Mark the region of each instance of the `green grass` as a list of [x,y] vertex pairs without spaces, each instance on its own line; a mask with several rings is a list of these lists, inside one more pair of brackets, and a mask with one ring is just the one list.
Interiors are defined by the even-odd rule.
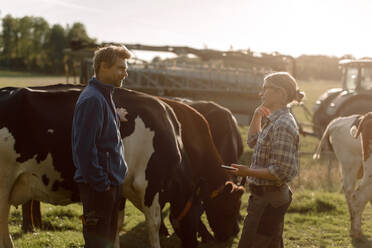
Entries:
[[[359,240],[352,240],[349,236],[349,228],[350,224],[348,211],[343,194],[339,192],[340,188],[340,176],[337,163],[333,162],[329,168],[328,159],[324,158],[318,161],[312,160],[312,155],[319,140],[312,137],[300,137],[300,172],[291,186],[294,192],[294,199],[285,220],[284,242],[286,247],[290,248],[307,247],[320,247],[324,248],[339,247],[350,247],[363,248],[372,247],[372,209],[369,204],[363,214],[363,230],[366,236]],[[29,247],[33,248],[40,247],[79,247],[83,245],[83,238],[81,232],[81,225],[79,217],[82,211],[80,204],[73,204],[66,206],[54,206],[47,204],[42,204],[42,212],[44,228],[33,233],[23,234],[21,230],[21,210],[12,207],[10,218],[10,231],[16,247]],[[121,247],[132,248],[139,248],[148,247],[148,241],[144,215],[129,202],[127,202],[124,227],[120,234]],[[64,77],[52,77],[36,75],[20,74],[0,71],[0,87],[9,86],[19,86],[42,85],[66,82]],[[329,88],[339,87],[339,82],[325,81],[300,81],[299,85],[307,94],[305,104],[310,110],[317,98]],[[200,248],[208,248],[237,247],[240,234],[235,238],[225,243],[217,243],[201,244]],[[180,240],[173,234],[167,238],[161,238],[162,248],[180,247]],[[249,165],[252,152],[245,143],[244,153],[240,160],[240,163]],[[242,200],[241,214],[245,216],[249,193],[244,193]],[[301,122],[307,121],[300,109],[295,109],[296,116]],[[246,142],[248,127],[244,126],[240,130],[244,141]],[[168,218],[164,222],[171,229]],[[204,215],[204,224],[207,222]]]
[[[39,86],[62,83],[67,83],[66,77],[62,76],[56,76],[42,75],[33,73],[29,73],[9,71],[1,71],[0,69],[0,87],[5,87],[12,86],[16,87]],[[68,83],[78,82],[78,80],[76,77],[74,82],[74,79],[70,77]]]
[[[363,248],[372,247],[372,239],[371,235],[372,227],[372,208],[368,205],[363,216],[363,229],[366,235],[360,240],[352,240],[349,236],[349,218],[345,200],[343,194],[317,191],[302,190],[295,192],[293,201],[286,216],[284,236],[285,247],[291,248],[304,247],[352,247]],[[81,206],[78,204],[73,204],[63,207],[46,204],[42,204],[44,230],[38,230],[34,233],[23,234],[21,231],[21,211],[12,207],[10,221],[10,229],[16,247],[28,247],[32,248],[47,247],[79,247],[83,245],[83,240],[81,232],[81,225],[79,217],[81,213]],[[148,241],[144,215],[129,202],[126,207],[125,224],[123,229],[120,234],[121,247],[130,248],[141,248],[148,247]],[[208,248],[237,247],[239,236],[224,243],[209,243],[200,245],[201,248]],[[171,248],[180,246],[180,240],[173,234],[167,238],[161,238],[161,243],[163,248]],[[241,214],[245,217],[248,198],[248,193],[243,195],[243,203],[241,209]],[[168,218],[166,218],[166,224],[170,230],[172,230],[169,223]],[[242,228],[242,221],[239,226]],[[207,223],[205,219],[203,223]]]

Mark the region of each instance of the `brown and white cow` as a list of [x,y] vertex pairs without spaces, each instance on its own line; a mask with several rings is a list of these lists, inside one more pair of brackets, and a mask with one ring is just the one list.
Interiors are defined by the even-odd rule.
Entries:
[[[52,91],[34,90],[8,87],[0,90],[0,175],[2,179],[0,183],[0,248],[12,248],[13,244],[8,229],[8,218],[10,206],[22,204],[32,199],[59,205],[65,205],[79,200],[77,186],[73,179],[74,169],[71,153],[71,126],[74,106],[81,90],[64,90]],[[181,129],[172,109],[167,105],[157,99],[147,95],[121,89],[115,92],[116,103],[117,107],[124,108],[128,113],[126,117],[127,121],[121,124],[121,134],[125,148],[125,154],[128,165],[128,175],[124,184],[124,196],[130,200],[145,214],[151,247],[160,247],[160,242],[158,237],[160,221],[160,206],[166,201],[170,202],[172,216],[179,216],[190,199],[192,199],[191,208],[178,224],[177,231],[182,240],[183,247],[197,247],[196,232],[199,222],[201,210],[195,185],[190,181],[191,171],[183,162],[186,157],[181,138]]]
[[371,153],[372,131],[372,113],[370,112],[359,117],[351,129],[351,135],[358,139],[361,135],[359,148],[361,149],[363,164],[362,172],[363,172],[360,184],[359,185],[352,195],[351,208],[351,233],[353,237],[360,237],[362,234],[361,224],[361,219],[363,211],[368,201],[372,204],[372,162]]
[[[343,189],[346,199],[350,215],[351,223],[350,235],[355,238],[360,237],[362,233],[361,228],[361,216],[366,204],[368,201],[372,202],[372,160],[370,156],[367,158],[367,153],[364,151],[365,159],[363,159],[362,152],[362,144],[367,144],[367,138],[363,143],[361,138],[355,139],[356,133],[361,132],[363,137],[363,129],[365,137],[369,136],[370,128],[372,128],[371,123],[369,118],[367,118],[363,125],[359,125],[359,131],[355,128],[361,120],[362,115],[352,115],[350,116],[337,118],[330,122],[324,132],[316,151],[314,155],[314,159],[318,159],[322,149],[327,143],[334,152],[341,168]],[[359,186],[355,189],[358,179],[361,179]],[[363,148],[366,152],[367,147]]]

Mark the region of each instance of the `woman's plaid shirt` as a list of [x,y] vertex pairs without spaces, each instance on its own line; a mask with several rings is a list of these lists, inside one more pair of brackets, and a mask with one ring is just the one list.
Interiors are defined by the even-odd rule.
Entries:
[[266,118],[267,122],[263,126],[262,131],[255,135],[248,136],[248,144],[251,148],[255,147],[254,153],[252,159],[251,168],[268,168],[269,170],[277,179],[276,181],[248,177],[249,182],[256,185],[281,185],[290,182],[296,176],[298,169],[298,158],[299,136],[298,129],[294,117],[286,107],[275,112]]

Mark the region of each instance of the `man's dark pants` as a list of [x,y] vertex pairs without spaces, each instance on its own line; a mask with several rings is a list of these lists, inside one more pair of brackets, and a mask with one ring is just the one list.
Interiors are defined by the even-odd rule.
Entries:
[[[284,247],[282,238],[284,223],[284,217],[286,212],[289,207],[292,200],[292,194],[289,190],[287,195],[288,196],[283,197],[285,192],[277,192],[263,193],[258,195],[253,193],[250,196],[247,211],[248,213],[244,221],[244,224],[238,248],[280,248]],[[274,198],[278,198],[276,200],[270,201]],[[288,190],[284,188],[283,190]]]
[[85,242],[85,248],[110,248],[114,247],[115,236],[117,231],[118,214],[122,196],[122,186],[111,186],[109,191],[99,192],[95,190],[87,184],[79,184],[80,195],[83,206],[83,234]]

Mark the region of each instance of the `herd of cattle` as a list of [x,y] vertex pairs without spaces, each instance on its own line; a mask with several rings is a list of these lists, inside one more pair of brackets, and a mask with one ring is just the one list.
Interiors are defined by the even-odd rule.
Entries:
[[[210,226],[217,240],[225,241],[239,232],[238,222],[241,217],[239,213],[244,186],[239,184],[222,169],[219,165],[237,162],[243,151],[242,141],[235,118],[230,111],[212,102],[160,98],[125,89],[117,89],[114,94],[114,102],[118,108],[124,108],[127,112],[126,121],[122,122],[120,130],[125,149],[125,156],[128,166],[128,174],[123,186],[124,197],[129,200],[144,213],[148,230],[150,246],[154,248],[160,247],[159,230],[167,232],[161,218],[161,210],[166,202],[170,202],[170,220],[175,232],[181,240],[183,247],[197,247],[197,232],[206,240],[213,238],[201,220],[201,214],[205,211]],[[53,85],[41,87],[22,88],[8,87],[0,89],[0,164],[0,248],[12,248],[13,244],[8,227],[8,218],[11,205],[29,204],[30,200],[46,202],[58,205],[64,205],[79,201],[78,187],[72,180],[75,168],[72,161],[71,146],[71,126],[75,103],[84,86],[73,85]],[[330,123],[324,133],[313,158],[318,158],[325,145],[333,150],[340,164],[343,176],[343,186],[351,218],[351,236],[356,237],[361,236],[361,214],[368,201],[372,202],[372,161],[369,143],[372,133],[372,114],[336,118]],[[29,212],[29,205],[24,205],[24,230],[32,229]],[[124,221],[124,209],[120,214],[118,232]],[[119,234],[115,245],[119,248]],[[361,177],[360,185],[355,189],[357,182]]]
[[[239,211],[244,187],[232,182],[230,177],[219,165],[236,162],[242,151],[242,142],[236,121],[230,111],[217,105],[206,102],[183,103],[178,100],[162,99],[137,92],[118,88],[114,94],[114,102],[118,108],[123,108],[127,111],[126,121],[121,123],[121,133],[125,149],[125,156],[128,166],[128,174],[123,186],[124,197],[128,199],[145,214],[151,247],[160,247],[159,230],[161,223],[161,209],[166,202],[170,202],[170,219],[175,232],[181,240],[183,247],[197,247],[197,232],[211,237],[200,218],[204,210],[216,240],[226,240],[239,232],[238,221],[240,217]],[[0,174],[3,178],[0,182],[0,248],[14,247],[8,229],[8,218],[10,206],[23,204],[33,200],[63,205],[79,201],[78,187],[72,180],[75,168],[72,161],[71,148],[71,125],[75,103],[83,87],[72,85],[55,85],[42,87],[24,88],[9,87],[0,89],[0,147],[1,161]],[[124,216],[122,211],[119,223],[121,228]],[[118,234],[115,246],[119,247]]]

